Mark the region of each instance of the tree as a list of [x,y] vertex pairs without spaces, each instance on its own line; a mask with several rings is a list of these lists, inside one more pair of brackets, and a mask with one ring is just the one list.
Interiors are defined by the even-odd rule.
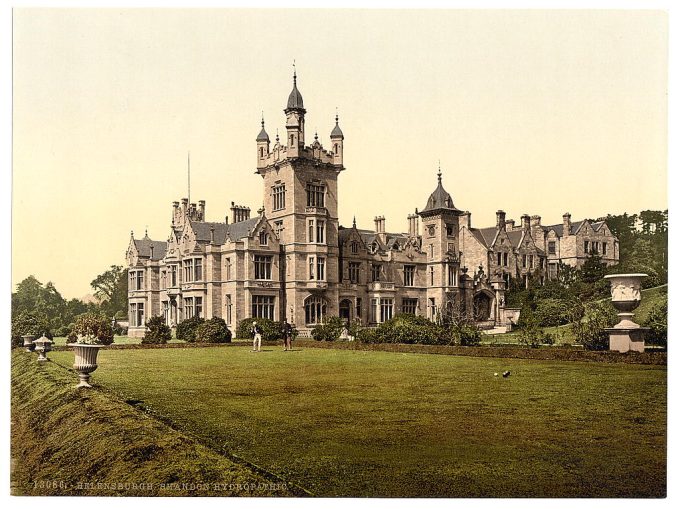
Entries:
[[587,283],[594,283],[600,280],[605,276],[606,266],[602,261],[601,257],[596,254],[590,254],[579,271],[581,271],[581,279]]
[[94,295],[99,299],[102,311],[111,316],[115,315],[118,312],[125,312],[127,308],[127,270],[118,265],[112,265],[110,269],[99,275],[91,282],[91,286],[94,290]]

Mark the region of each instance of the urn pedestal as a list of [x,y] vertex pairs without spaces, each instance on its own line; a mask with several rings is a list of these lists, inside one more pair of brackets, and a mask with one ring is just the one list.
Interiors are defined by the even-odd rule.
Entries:
[[617,310],[620,321],[612,328],[605,329],[609,334],[609,350],[623,352],[633,351],[644,352],[644,340],[649,329],[641,327],[633,321],[634,311],[639,305],[641,300],[641,281],[647,274],[618,274],[604,276],[610,280],[611,286],[612,304]]
[[75,355],[75,361],[73,366],[74,370],[78,373],[80,381],[76,388],[80,388],[82,387],[89,388],[92,386],[88,383],[90,376],[90,374],[97,369],[97,356],[100,349],[103,348],[103,345],[93,345],[72,343],[72,344],[67,345],[73,347]]

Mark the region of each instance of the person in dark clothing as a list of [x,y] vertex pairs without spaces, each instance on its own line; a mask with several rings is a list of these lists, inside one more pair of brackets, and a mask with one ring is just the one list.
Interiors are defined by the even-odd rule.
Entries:
[[284,351],[288,351],[292,350],[291,344],[292,336],[292,328],[285,317],[282,327],[282,333],[284,341]]

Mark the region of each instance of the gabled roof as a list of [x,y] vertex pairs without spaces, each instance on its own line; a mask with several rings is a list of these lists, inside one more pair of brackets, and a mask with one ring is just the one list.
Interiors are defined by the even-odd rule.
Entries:
[[160,260],[165,256],[167,248],[167,242],[163,241],[157,241],[151,240],[147,235],[141,240],[133,239],[139,256],[150,258],[151,256],[151,246],[153,246],[153,255],[152,260]]
[[[544,231],[554,230],[558,237],[563,237],[563,223],[547,226],[541,226]],[[571,222],[571,229],[570,234],[575,234],[580,227],[583,221]]]
[[224,244],[228,239],[232,241],[237,241],[250,235],[257,225],[261,217],[257,216],[240,222],[231,224],[211,222],[198,222],[190,221],[191,227],[195,233],[198,241],[210,242],[211,238],[211,229],[214,228],[215,244]]

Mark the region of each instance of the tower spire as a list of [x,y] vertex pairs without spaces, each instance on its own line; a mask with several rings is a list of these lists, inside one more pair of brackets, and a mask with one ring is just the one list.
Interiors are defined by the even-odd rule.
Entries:
[[293,75],[294,85],[296,85],[296,69],[295,58],[293,61],[293,68],[294,72]]
[[438,182],[440,185],[442,180],[442,176],[440,160],[438,160],[438,174],[437,172],[438,178]]

